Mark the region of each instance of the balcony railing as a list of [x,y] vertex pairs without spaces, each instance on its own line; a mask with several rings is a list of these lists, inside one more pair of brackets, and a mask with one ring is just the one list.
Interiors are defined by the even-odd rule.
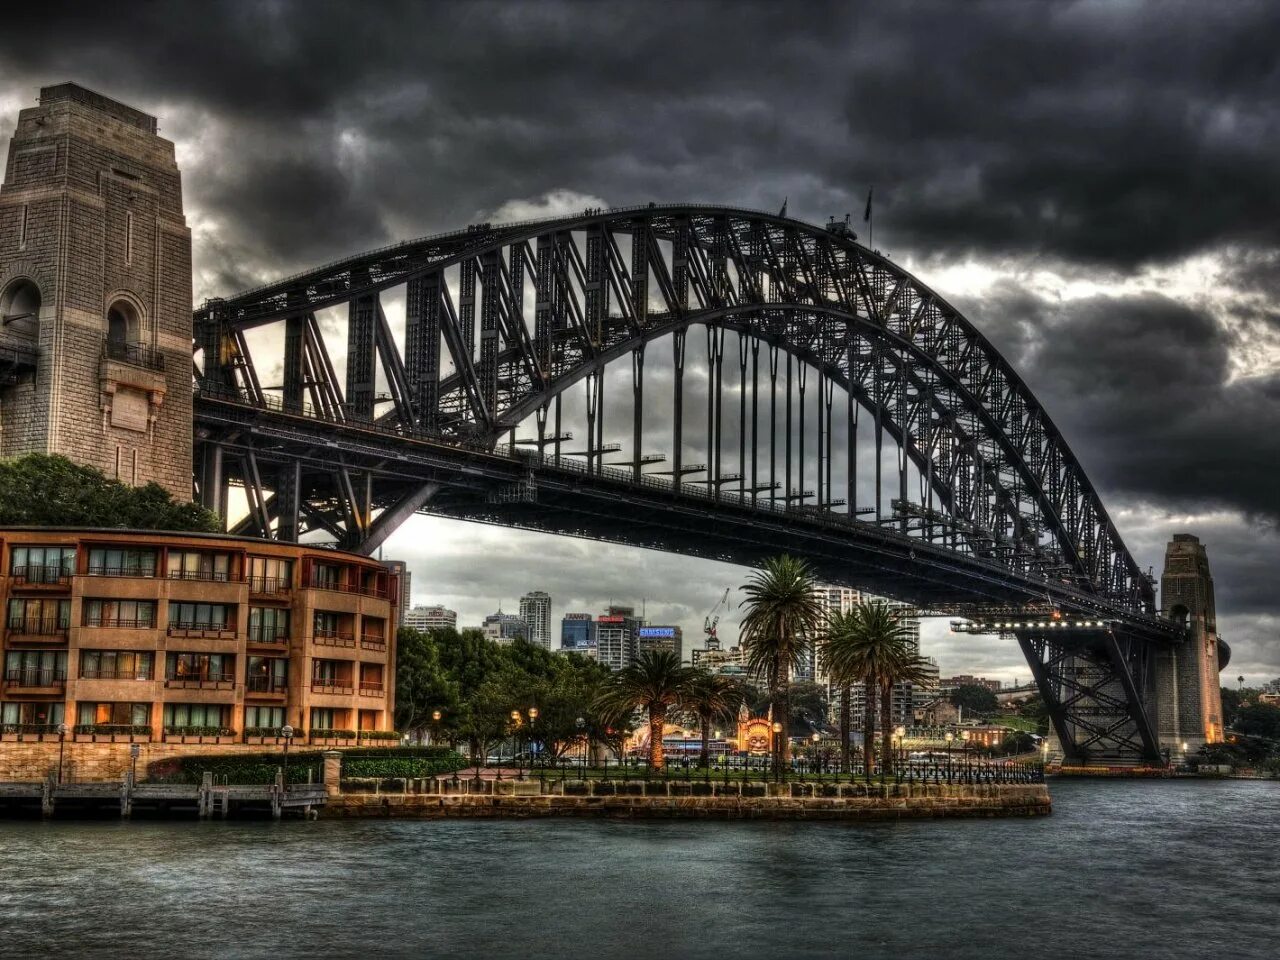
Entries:
[[290,578],[251,576],[249,580],[250,594],[272,596],[286,595],[292,591],[292,583]]
[[45,723],[2,723],[0,727],[0,735],[15,737],[19,739],[30,737],[37,739],[58,737],[58,725]]
[[318,628],[313,631],[312,640],[314,644],[338,647],[353,648],[356,644],[354,633],[350,632]]
[[68,586],[73,572],[63,565],[21,565],[12,567],[10,573],[15,585],[24,586]]
[[252,693],[260,693],[283,694],[287,693],[288,683],[286,677],[268,676],[249,676],[246,680],[246,691]]
[[93,738],[106,737],[115,740],[119,738],[126,738],[130,740],[149,740],[152,732],[150,725],[144,725],[97,723],[90,724],[76,724],[72,732],[77,736],[84,736]]
[[361,696],[376,697],[383,697],[384,687],[382,680],[361,680],[359,686],[359,692]]
[[309,588],[328,590],[338,592],[360,594],[367,596],[383,599],[387,597],[388,591],[384,588],[359,582],[353,582],[342,579],[333,579],[313,573],[306,584]]
[[185,621],[170,621],[168,628],[168,633],[221,639],[234,639],[236,633],[235,626],[231,624],[215,624]]
[[104,344],[103,355],[106,359],[118,361],[156,371],[163,371],[165,367],[164,357],[158,350],[144,343],[137,342],[133,343],[120,341],[108,340]]
[[351,681],[337,678],[313,678],[311,685],[312,692],[339,695],[350,695],[355,691]]
[[125,680],[148,681],[153,680],[153,672],[150,668],[144,669],[131,669],[109,668],[104,669],[90,668],[82,668],[80,678],[88,680]]
[[87,575],[99,577],[155,578],[155,567],[153,562],[150,568],[135,566],[117,566],[91,565],[87,570]]
[[85,627],[124,629],[155,629],[158,625],[154,618],[91,617],[85,619]]
[[248,642],[256,644],[281,645],[287,645],[290,639],[287,631],[283,633],[279,633],[260,629],[250,629],[248,636]]
[[386,651],[387,645],[385,638],[378,636],[362,635],[360,642],[360,646],[364,649],[382,652]]
[[60,668],[20,668],[5,670],[4,681],[6,687],[29,688],[52,688],[65,686],[66,676],[65,666]]
[[65,638],[69,629],[69,623],[62,618],[12,618],[7,621],[7,629],[11,636]]
[[177,740],[185,742],[200,742],[210,739],[216,742],[228,738],[233,738],[237,735],[232,728],[224,726],[192,725],[182,726],[164,726],[163,733],[165,740]]
[[229,573],[209,570],[188,571],[184,570],[172,570],[167,573],[167,578],[172,580],[218,582],[231,582]]
[[169,674],[165,677],[165,687],[184,689],[233,689],[235,684],[235,678],[233,673],[210,673],[202,676]]

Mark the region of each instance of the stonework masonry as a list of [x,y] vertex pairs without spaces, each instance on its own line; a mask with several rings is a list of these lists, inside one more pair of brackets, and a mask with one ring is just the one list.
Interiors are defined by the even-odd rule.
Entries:
[[154,480],[182,500],[191,500],[191,243],[182,208],[181,184],[172,143],[156,135],[156,119],[70,83],[42,89],[38,106],[21,111],[9,149],[4,185],[0,190],[0,345],[36,350],[36,367],[13,384],[0,385],[0,458],[35,452],[61,454],[135,485]]
[[1205,743],[1219,742],[1223,737],[1219,650],[1213,582],[1204,545],[1194,535],[1176,534],[1167,546],[1164,569],[1161,580],[1161,614],[1168,618],[1187,625],[1190,636],[1187,642],[1158,654],[1156,676],[1158,714],[1157,725],[1160,744],[1174,754],[1195,750]]

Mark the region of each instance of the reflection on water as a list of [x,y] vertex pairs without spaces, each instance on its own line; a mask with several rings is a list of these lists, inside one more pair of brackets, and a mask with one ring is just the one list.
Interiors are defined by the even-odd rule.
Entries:
[[895,824],[531,821],[469,822],[0,822],[0,957],[54,956],[133,958],[429,957],[652,957],[1135,958],[1274,957],[1280,954],[1280,842],[1276,830],[1280,784],[1251,782],[1054,782],[1055,815],[1033,820],[939,821]]

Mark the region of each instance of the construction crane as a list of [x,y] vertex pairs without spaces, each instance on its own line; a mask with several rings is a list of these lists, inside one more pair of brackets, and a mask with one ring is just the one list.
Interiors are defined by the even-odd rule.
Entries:
[[705,648],[711,650],[719,650],[719,640],[716,632],[720,616],[719,611],[721,607],[728,609],[728,600],[731,588],[726,588],[721,598],[708,612],[704,619]]

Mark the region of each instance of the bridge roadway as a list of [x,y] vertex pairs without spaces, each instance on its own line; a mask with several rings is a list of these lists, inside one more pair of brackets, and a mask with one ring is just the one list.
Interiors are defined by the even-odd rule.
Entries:
[[[337,458],[353,471],[375,475],[386,503],[373,503],[374,509],[402,501],[407,490],[421,489],[425,499],[416,512],[593,539],[748,565],[786,550],[811,561],[823,579],[908,602],[924,610],[962,614],[970,610],[1052,608],[1081,619],[1122,626],[1126,633],[1161,643],[1180,642],[1182,629],[1168,620],[1138,612],[1064,581],[1022,577],[999,563],[899,533],[896,518],[881,524],[814,508],[785,507],[772,501],[644,475],[638,483],[632,471],[596,465],[572,456],[555,457],[501,444],[494,449],[403,435],[392,425],[344,421],[340,430],[322,418],[257,406],[238,396],[197,391],[195,406],[196,431],[216,432],[225,453],[251,455],[260,469],[295,462],[330,468]],[[383,516],[384,524],[398,526],[406,517]]]

